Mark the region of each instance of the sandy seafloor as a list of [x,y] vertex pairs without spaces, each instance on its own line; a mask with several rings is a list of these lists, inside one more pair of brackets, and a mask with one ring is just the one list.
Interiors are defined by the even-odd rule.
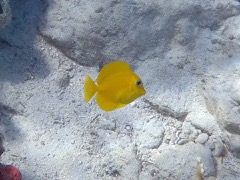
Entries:
[[[5,151],[1,156],[1,163],[14,165],[20,169],[23,180],[115,180],[149,180],[202,179],[197,175],[198,161],[202,161],[203,179],[234,180],[240,179],[240,33],[240,2],[235,0],[208,0],[204,1],[170,0],[107,0],[94,1],[82,0],[9,0],[13,18],[10,23],[0,30],[0,130]],[[96,79],[100,66],[117,59],[127,61],[136,73],[142,78],[147,94],[123,108],[110,112],[104,112],[97,105],[94,98],[88,105],[83,99],[83,89],[84,79],[87,74]]]

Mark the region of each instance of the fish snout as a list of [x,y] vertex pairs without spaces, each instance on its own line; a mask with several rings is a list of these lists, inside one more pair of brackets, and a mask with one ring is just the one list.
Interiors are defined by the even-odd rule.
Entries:
[[146,94],[146,90],[143,88],[141,88],[140,91],[140,96],[142,96]]

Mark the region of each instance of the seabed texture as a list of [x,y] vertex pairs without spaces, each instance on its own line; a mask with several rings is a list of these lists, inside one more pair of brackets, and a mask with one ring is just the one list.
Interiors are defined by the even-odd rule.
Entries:
[[[240,179],[240,2],[236,0],[123,0],[23,0],[0,0],[0,128],[2,147],[1,163],[14,165],[20,169],[23,180],[166,180],[200,180],[235,180]],[[95,80],[101,66],[115,60],[123,60],[129,63],[135,72],[142,78],[147,94],[123,108],[110,112],[104,112],[97,105],[94,98],[88,105],[83,98],[83,87],[85,76],[90,75]],[[203,173],[197,174],[200,162]]]

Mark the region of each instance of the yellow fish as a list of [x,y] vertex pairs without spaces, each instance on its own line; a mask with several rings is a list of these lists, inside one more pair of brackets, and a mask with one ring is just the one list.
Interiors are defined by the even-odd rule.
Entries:
[[116,61],[111,63],[110,63],[103,67],[99,73],[97,79],[97,83],[96,85],[89,75],[86,77],[84,87],[84,97],[86,102],[89,102],[92,97],[96,94],[96,101],[100,108],[106,111],[110,111],[119,108],[123,107],[128,104],[132,102],[139,97],[145,94],[146,92],[144,88],[141,80],[131,69],[128,63],[121,61]]

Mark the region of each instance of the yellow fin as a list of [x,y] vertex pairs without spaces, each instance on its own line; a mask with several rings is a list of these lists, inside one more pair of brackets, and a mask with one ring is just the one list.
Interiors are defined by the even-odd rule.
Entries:
[[121,104],[110,101],[101,94],[98,92],[96,96],[96,99],[97,103],[102,110],[107,111],[111,111],[118,108],[125,106],[127,104]]
[[97,84],[100,85],[104,79],[110,75],[121,72],[127,71],[131,71],[131,69],[128,63],[127,63],[123,61],[116,61],[111,63],[110,63],[104,66],[101,70],[98,76],[97,80]]
[[86,76],[84,86],[84,98],[86,102],[89,102],[90,100],[98,90],[98,87],[97,86],[91,78],[90,76]]
[[126,106],[128,104],[118,104],[117,108],[120,108]]

